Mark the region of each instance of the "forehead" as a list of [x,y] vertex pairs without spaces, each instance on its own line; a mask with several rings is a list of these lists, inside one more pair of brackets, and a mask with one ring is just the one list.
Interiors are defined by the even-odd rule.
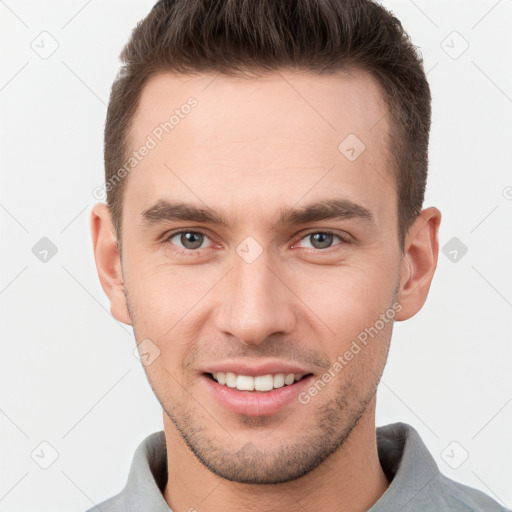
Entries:
[[[294,135],[315,142],[332,137],[338,139],[347,133],[355,133],[369,143],[385,131],[387,107],[383,98],[381,86],[373,76],[360,70],[346,71],[322,75],[300,71],[287,71],[283,70],[256,77],[233,77],[211,74],[188,75],[164,73],[152,77],[143,89],[132,125],[131,138],[132,143],[154,130],[159,124],[169,119],[175,111],[181,121],[173,119],[173,138],[189,135],[201,125],[200,137],[215,136],[216,142],[225,134],[231,143],[236,133],[241,140],[246,135],[254,136],[261,135],[268,137]],[[189,109],[186,105],[193,97],[198,105],[192,109],[194,115],[188,116]],[[180,123],[185,117],[191,117],[186,123]],[[311,126],[311,130],[304,130],[306,124]]]
[[[361,203],[383,210],[391,208],[385,202],[393,199],[393,189],[390,185],[387,144],[388,127],[387,108],[380,85],[371,75],[360,71],[342,72],[325,75],[285,70],[258,77],[230,77],[212,74],[182,75],[167,73],[154,76],[144,88],[129,136],[129,148],[132,153],[145,145],[151,148],[129,174],[125,205],[130,198],[140,204],[140,212],[157,199],[178,195],[182,200],[205,198],[225,206],[250,207],[247,201],[266,200],[269,209],[273,202],[296,202],[307,193],[311,196],[334,195],[357,196]],[[228,196],[235,193],[241,200],[237,205]]]

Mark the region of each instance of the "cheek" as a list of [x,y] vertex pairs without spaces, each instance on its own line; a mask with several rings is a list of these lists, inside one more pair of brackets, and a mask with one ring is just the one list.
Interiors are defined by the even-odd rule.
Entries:
[[165,315],[179,316],[182,309],[186,309],[186,304],[201,291],[201,271],[194,271],[192,267],[174,266],[151,262],[151,258],[141,259],[139,264],[128,266],[129,283],[134,302],[151,314],[154,318],[161,312],[165,312]]
[[200,310],[202,298],[206,299],[209,293],[222,275],[219,271],[197,266],[174,266],[163,264],[152,265],[149,260],[141,259],[139,265],[127,266],[127,273],[130,277],[126,284],[129,292],[130,304],[133,315],[132,319],[138,340],[146,338],[150,339],[167,351],[172,348],[173,353],[180,350],[180,344],[184,344],[187,337],[185,333],[191,326],[192,312]]
[[[391,271],[377,271],[370,266],[341,266],[332,268],[318,267],[294,280],[294,291],[314,314],[311,318],[317,318],[316,323],[320,320],[332,330],[337,338],[341,340],[350,341],[365,329],[373,325],[391,306],[390,299],[394,283],[390,280]],[[308,310],[308,316],[312,314]]]

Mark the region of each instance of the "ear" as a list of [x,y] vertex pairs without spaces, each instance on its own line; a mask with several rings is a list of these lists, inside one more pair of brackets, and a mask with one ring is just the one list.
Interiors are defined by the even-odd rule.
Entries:
[[108,206],[102,203],[98,203],[93,208],[91,215],[91,229],[94,255],[98,274],[102,288],[110,300],[112,314],[117,320],[126,324],[131,325],[131,321],[126,302],[121,262],[114,228]]
[[422,211],[410,228],[406,237],[401,272],[400,286],[398,300],[402,307],[395,317],[397,321],[407,320],[416,314],[423,306],[426,300],[433,276],[437,266],[439,245],[438,232],[441,220],[441,213],[436,207],[430,207]]

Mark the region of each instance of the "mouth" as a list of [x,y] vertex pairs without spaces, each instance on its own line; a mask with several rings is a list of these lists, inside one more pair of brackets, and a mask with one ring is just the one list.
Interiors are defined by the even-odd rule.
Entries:
[[206,391],[213,398],[215,403],[227,411],[238,415],[255,416],[263,416],[275,414],[288,407],[304,407],[298,398],[301,392],[305,391],[314,378],[313,373],[301,374],[287,374],[281,373],[252,376],[237,374],[230,372],[204,372],[201,380]]
[[241,391],[249,391],[266,393],[286,386],[290,386],[313,374],[311,373],[304,374],[282,373],[268,374],[254,377],[247,375],[237,374],[233,372],[215,372],[211,373],[204,373],[207,377],[221,385]]

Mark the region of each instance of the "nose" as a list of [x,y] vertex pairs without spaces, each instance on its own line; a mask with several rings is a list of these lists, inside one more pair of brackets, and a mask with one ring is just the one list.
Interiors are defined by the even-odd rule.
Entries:
[[237,255],[234,256],[234,267],[223,280],[222,287],[218,291],[220,299],[215,319],[217,329],[224,334],[230,335],[245,345],[258,345],[265,341],[269,336],[277,334],[287,334],[294,330],[296,319],[296,315],[293,308],[294,302],[289,279],[284,271],[273,263],[264,251],[255,261],[249,263]]

